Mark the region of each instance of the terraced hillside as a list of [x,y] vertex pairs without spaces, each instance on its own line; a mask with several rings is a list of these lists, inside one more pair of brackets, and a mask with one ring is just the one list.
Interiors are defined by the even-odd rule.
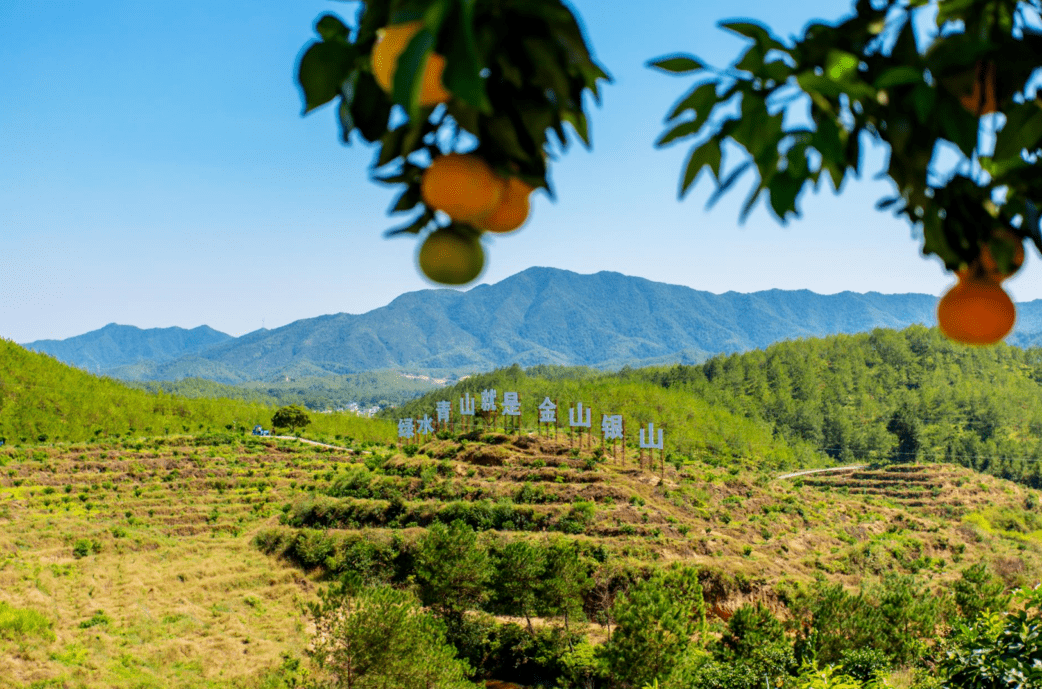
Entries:
[[221,445],[197,445],[191,437],[164,440],[0,451],[0,600],[28,619],[35,612],[46,618],[46,626],[29,633],[18,633],[18,624],[0,625],[0,687],[42,686],[133,687],[254,686],[284,663],[283,654],[297,658],[306,639],[298,605],[314,593],[314,584],[295,569],[264,556],[249,544],[253,532],[278,512],[279,504],[332,466],[326,453],[292,443],[244,441]]
[[856,587],[864,577],[891,571],[919,573],[942,584],[957,576],[961,566],[983,560],[1010,574],[1009,584],[1035,582],[1042,571],[1042,526],[1037,491],[949,465],[898,467],[854,474],[779,480],[769,473],[758,474],[697,463],[641,469],[631,449],[625,459],[570,447],[567,441],[491,435],[478,442],[438,440],[405,452],[380,451],[352,465],[344,465],[314,492],[285,505],[280,526],[261,533],[261,546],[308,567],[353,568],[345,558],[361,534],[389,542],[392,532],[413,537],[429,524],[461,519],[477,529],[496,533],[498,538],[572,538],[632,562],[683,560],[697,564],[715,584],[713,604],[724,609],[735,606],[750,590],[772,591],[784,582],[806,582],[821,574]]
[[1010,584],[1034,583],[1042,570],[1042,524],[1037,491],[952,466],[900,467],[842,475],[777,480],[774,475],[693,463],[640,468],[631,449],[624,458],[538,436],[473,435],[410,446],[366,445],[343,451],[234,436],[206,439],[179,438],[0,450],[0,659],[2,687],[51,686],[160,687],[271,686],[272,678],[293,674],[308,637],[300,603],[312,599],[325,572],[361,572],[373,578],[395,580],[410,549],[434,521],[464,520],[493,544],[517,539],[576,542],[592,562],[638,569],[655,562],[685,560],[700,567],[709,607],[722,619],[744,601],[756,599],[775,605],[797,586],[820,575],[853,586],[883,571],[916,572],[939,586],[957,577],[963,566],[984,560]]

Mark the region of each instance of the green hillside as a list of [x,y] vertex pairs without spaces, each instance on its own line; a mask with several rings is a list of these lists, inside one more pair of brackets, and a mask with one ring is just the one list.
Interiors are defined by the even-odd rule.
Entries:
[[620,374],[620,380],[652,382],[662,388],[721,405],[747,419],[768,423],[782,437],[806,443],[840,462],[939,462],[956,464],[1042,488],[1042,364],[1042,348],[1024,350],[1004,345],[981,348],[953,344],[934,329],[912,326],[902,331],[876,330],[871,333],[778,343],[765,350],[715,358],[699,366],[650,369]]
[[935,329],[913,326],[901,331],[877,329],[871,333],[781,342],[762,350],[716,357],[700,365],[626,369],[611,373],[543,367],[525,370],[515,367],[477,376],[386,413],[389,418],[433,414],[436,400],[450,399],[456,409],[460,395],[491,388],[498,392],[517,391],[522,397],[525,426],[535,428],[536,405],[546,396],[557,399],[566,418],[568,406],[580,401],[593,408],[598,422],[601,413],[623,414],[630,429],[627,440],[634,445],[637,427],[650,421],[667,429],[667,447],[680,459],[691,459],[776,468],[835,464],[928,462],[956,464],[1035,487],[1042,485],[1042,348],[1021,349],[1004,345],[980,349],[951,343]]
[[524,370],[515,366],[494,372],[470,377],[449,388],[431,393],[398,408],[385,411],[382,415],[388,418],[434,416],[436,401],[450,399],[456,416],[461,395],[468,393],[477,398],[484,389],[496,389],[500,402],[505,391],[517,392],[522,402],[522,420],[526,428],[535,429],[538,405],[547,397],[557,400],[562,434],[568,424],[568,408],[580,402],[591,409],[595,436],[600,437],[601,414],[625,416],[628,443],[635,447],[640,427],[650,422],[665,430],[667,454],[675,462],[698,460],[714,465],[757,467],[763,469],[804,468],[831,464],[830,458],[802,440],[777,437],[769,423],[733,412],[722,405],[681,389],[669,389],[623,374],[601,374],[588,369],[545,366]]
[[[120,382],[95,376],[63,364],[47,355],[31,352],[12,342],[0,339],[0,438],[13,445],[52,442],[75,442],[110,437],[160,436],[174,434],[243,433],[258,423],[268,428],[276,405],[273,399],[254,393],[246,399],[200,396],[192,398],[160,391],[133,389]],[[312,437],[330,439],[341,437],[387,441],[394,440],[390,424],[356,417],[352,414],[315,414],[307,432]],[[227,391],[222,387],[212,387],[204,382],[198,389],[220,394]]]
[[[407,655],[380,660],[426,667],[438,647],[469,664],[463,688],[558,687],[580,689],[690,689],[835,686],[934,689],[953,672],[946,649],[963,649],[969,658],[1001,628],[959,632],[987,609],[1009,610],[1011,589],[1036,585],[1042,576],[1042,516],[1039,491],[949,463],[897,462],[906,427],[894,423],[890,396],[972,410],[1011,400],[990,434],[1026,444],[1034,433],[1027,402],[1034,384],[1028,360],[1004,348],[977,350],[946,347],[930,330],[912,329],[788,344],[699,366],[604,372],[564,367],[510,368],[460,381],[373,421],[347,415],[314,413],[309,435],[341,446],[325,448],[229,432],[225,426],[250,409],[270,420],[271,406],[224,399],[193,399],[127,388],[2,342],[0,423],[14,441],[0,449],[0,642],[0,687],[290,687],[331,678],[307,654],[325,641],[322,624],[345,622],[344,633],[368,634],[352,653],[376,653],[393,643]],[[574,402],[626,416],[628,436],[649,420],[667,428],[667,461],[643,466],[635,447],[606,452],[597,442],[581,448],[560,430],[555,438],[482,427],[397,446],[391,418],[434,414],[434,402],[488,389],[519,392],[528,427],[542,398],[557,398],[564,418]],[[859,418],[880,466],[784,477],[781,471],[851,459],[793,423],[813,410],[811,390],[835,404],[828,419]],[[923,418],[916,438],[942,438],[937,414]],[[813,675],[832,666],[853,680],[812,685]],[[169,417],[187,420],[169,436],[153,431]],[[409,620],[427,625],[427,636],[409,637]],[[92,442],[52,443],[81,433]],[[362,623],[357,610],[384,610]]]

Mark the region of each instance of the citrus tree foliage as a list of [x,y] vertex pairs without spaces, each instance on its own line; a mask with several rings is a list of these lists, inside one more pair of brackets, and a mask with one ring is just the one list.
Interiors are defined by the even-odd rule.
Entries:
[[276,428],[289,428],[294,431],[298,428],[304,428],[312,422],[307,412],[303,407],[296,405],[288,405],[277,409],[272,417],[272,426]]
[[939,664],[948,677],[945,685],[954,689],[1004,689],[1014,687],[1042,687],[1042,588],[1022,594],[1023,608],[1006,612],[991,612],[983,614],[972,624],[959,626],[953,636],[951,646]]
[[[669,128],[658,141],[660,146],[691,137],[696,141],[682,173],[680,194],[686,193],[706,167],[717,184],[711,203],[748,171],[756,178],[741,214],[745,217],[762,194],[779,220],[799,213],[799,197],[826,177],[838,191],[847,177],[862,173],[863,147],[871,141],[887,145],[890,159],[884,174],[894,183],[895,195],[880,202],[880,208],[892,208],[923,231],[925,253],[937,254],[952,271],[973,262],[987,243],[1001,268],[1011,267],[1015,245],[994,232],[1003,227],[1018,238],[1031,238],[1042,251],[1038,209],[1042,180],[1037,161],[1042,145],[1042,108],[1029,79],[1042,62],[1038,0],[856,0],[852,16],[836,25],[812,23],[798,39],[788,42],[776,37],[768,27],[752,22],[725,22],[722,27],[749,39],[750,45],[730,68],[715,71],[693,56],[675,55],[653,61],[652,66],[676,74],[697,74],[701,81],[668,112]],[[797,116],[791,106],[808,107],[810,118]],[[725,166],[725,157],[738,152],[741,162]],[[953,166],[942,166],[944,155],[958,160]]]
[[[598,82],[609,77],[592,59],[575,17],[560,0],[366,0],[352,25],[329,13],[319,18],[315,27],[320,39],[309,44],[299,64],[298,76],[307,112],[335,100],[343,140],[350,143],[355,132],[365,141],[379,145],[373,164],[374,180],[403,188],[391,212],[414,214],[413,220],[397,232],[419,233],[435,222],[435,213],[421,200],[420,179],[430,161],[445,153],[478,143],[474,151],[503,175],[519,177],[532,186],[549,188],[547,157],[551,134],[562,149],[569,145],[566,124],[589,146],[587,117],[583,101],[585,92],[599,98]],[[370,56],[381,28],[416,20],[423,24],[400,56],[390,95],[375,80]],[[422,107],[419,98],[427,59],[435,52],[446,58],[443,80],[452,97],[444,106]],[[408,118],[394,115],[396,104]]]
[[616,625],[609,640],[602,649],[613,680],[612,686],[629,687],[641,687],[658,679],[668,677],[687,651],[693,637],[705,630],[705,607],[696,569],[681,567],[657,572],[649,579],[638,583],[617,599],[612,611]]
[[467,689],[476,686],[467,680],[470,670],[469,666],[456,658],[455,649],[446,642],[444,626],[436,617],[424,611],[413,596],[385,585],[349,589],[341,587],[320,591],[320,601],[308,605],[315,631],[308,653],[326,680],[321,686],[349,689],[381,689],[389,686],[398,689]]

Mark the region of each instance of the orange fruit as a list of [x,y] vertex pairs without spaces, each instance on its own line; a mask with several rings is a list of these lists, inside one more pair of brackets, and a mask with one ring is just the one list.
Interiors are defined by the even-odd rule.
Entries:
[[993,113],[998,111],[996,92],[996,67],[994,62],[985,62],[980,60],[976,63],[972,85],[972,89],[959,95],[960,102],[965,109],[976,116]]
[[449,154],[434,159],[423,175],[421,182],[421,195],[428,205],[449,215],[454,221],[476,226],[494,211],[500,202],[506,183],[496,175],[484,160],[474,154]]
[[485,255],[477,235],[464,234],[451,228],[441,228],[430,234],[421,245],[418,256],[419,268],[426,277],[435,282],[452,285],[461,285],[472,281],[480,274],[484,266]]
[[488,216],[480,220],[477,225],[482,230],[495,233],[508,233],[520,228],[527,220],[530,210],[529,197],[534,188],[518,178],[512,177],[506,180],[501,201]]
[[962,279],[942,297],[938,305],[937,315],[941,331],[952,340],[966,344],[994,344],[1008,335],[1012,329],[1016,318],[1015,307],[1008,294],[995,282],[988,279],[970,276]]
[[[423,24],[420,20],[386,27],[378,32],[378,38],[371,55],[374,78],[386,92],[391,93],[393,89],[393,83],[398,61],[414,36],[422,29]],[[449,100],[451,94],[444,88],[441,81],[445,66],[445,58],[437,53],[431,53],[423,70],[421,91],[419,98],[420,106],[429,107]]]

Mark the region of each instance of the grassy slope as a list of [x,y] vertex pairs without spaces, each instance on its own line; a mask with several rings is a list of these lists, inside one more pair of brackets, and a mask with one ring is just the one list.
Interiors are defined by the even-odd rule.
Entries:
[[[281,653],[300,654],[305,638],[298,604],[312,595],[315,585],[287,565],[268,558],[249,545],[252,532],[276,512],[290,481],[310,479],[311,470],[327,469],[327,456],[291,445],[250,441],[245,446],[199,447],[177,443],[144,447],[95,445],[56,450],[0,451],[0,602],[41,612],[53,622],[54,640],[38,635],[0,634],[0,687],[15,687],[51,680],[58,686],[117,687],[192,687],[247,686],[281,663]],[[101,549],[76,558],[74,548],[81,539]],[[83,628],[101,610],[110,621]]]
[[[437,439],[412,457],[374,446],[375,456],[317,450],[290,442],[253,440],[196,448],[189,440],[0,450],[0,602],[41,613],[52,622],[54,637],[0,633],[0,661],[14,670],[0,674],[0,688],[54,680],[54,686],[121,687],[192,687],[259,686],[286,653],[299,658],[307,637],[298,603],[313,596],[317,582],[290,564],[299,533],[314,543],[354,537],[390,542],[395,531],[408,543],[424,533],[420,525],[381,523],[378,516],[367,525],[314,524],[316,528],[280,526],[278,516],[285,504],[296,515],[348,472],[371,474],[372,486],[397,489],[407,508],[442,509],[447,502],[429,495],[457,496],[464,506],[488,498],[511,505],[525,486],[540,493],[539,503],[516,505],[560,518],[581,498],[595,503],[593,518],[580,534],[561,535],[601,544],[624,564],[686,559],[709,573],[707,595],[716,611],[731,609],[752,597],[773,599],[776,592],[821,575],[853,586],[882,571],[918,572],[939,586],[956,578],[961,568],[983,558],[1011,584],[1035,583],[1042,572],[1042,528],[1036,491],[953,466],[924,466],[909,474],[886,471],[779,481],[767,474],[692,462],[660,473],[640,470],[634,460],[597,462],[587,449],[574,455],[566,441],[490,437],[492,444]],[[277,534],[286,559],[265,556],[250,544],[258,533]],[[366,505],[379,516],[387,500],[345,497],[328,501]],[[533,532],[486,532],[485,538],[531,538]],[[100,548],[78,559],[73,551],[81,539]],[[99,610],[109,622],[83,627]]]
[[[258,423],[268,428],[275,407],[271,404],[221,398],[192,399],[159,391],[149,392],[131,388],[115,380],[100,378],[65,365],[46,355],[30,352],[11,342],[0,339],[0,438],[6,438],[8,444],[47,442],[76,442],[112,436],[140,437],[187,433],[225,432],[228,428],[249,429]],[[388,442],[394,438],[390,423],[361,419],[351,414],[315,414],[307,431],[311,437],[335,439],[339,436]]]

